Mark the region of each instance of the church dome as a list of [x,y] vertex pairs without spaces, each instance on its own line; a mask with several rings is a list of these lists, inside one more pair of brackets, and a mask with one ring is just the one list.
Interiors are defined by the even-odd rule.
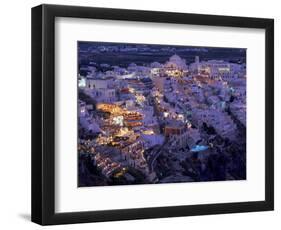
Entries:
[[164,65],[167,67],[170,68],[174,68],[183,69],[181,70],[187,69],[187,67],[185,59],[183,59],[177,55],[175,53],[174,55],[170,57],[168,62]]

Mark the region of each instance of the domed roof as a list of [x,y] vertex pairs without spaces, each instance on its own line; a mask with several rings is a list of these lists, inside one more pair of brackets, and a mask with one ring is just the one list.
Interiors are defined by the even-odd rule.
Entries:
[[169,58],[169,61],[172,62],[180,62],[183,60],[177,55],[175,54]]
[[183,69],[187,69],[187,67],[185,59],[183,59],[177,55],[175,53],[174,55],[170,57],[168,62],[164,65],[168,67],[170,66],[171,67],[177,66],[179,68]]

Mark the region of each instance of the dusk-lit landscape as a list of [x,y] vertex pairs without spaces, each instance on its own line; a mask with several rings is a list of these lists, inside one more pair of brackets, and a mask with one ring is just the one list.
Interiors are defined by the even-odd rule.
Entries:
[[86,42],[78,41],[78,71],[77,75],[78,95],[78,187],[95,186],[123,185],[213,181],[246,180],[246,49],[240,48],[226,48],[139,44],[92,42]]

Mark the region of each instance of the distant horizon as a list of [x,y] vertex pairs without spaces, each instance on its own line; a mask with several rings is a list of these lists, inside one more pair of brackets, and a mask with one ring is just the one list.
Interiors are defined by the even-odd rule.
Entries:
[[154,48],[158,46],[161,47],[171,47],[176,48],[174,47],[181,48],[200,49],[222,49],[231,51],[232,50],[247,50],[247,48],[237,47],[228,47],[210,46],[203,46],[185,45],[181,45],[165,44],[161,44],[143,43],[136,43],[124,42],[126,43],[118,42],[112,42],[94,41],[83,41],[81,40],[76,42],[79,44],[84,43],[83,45],[90,45],[88,46],[99,45],[116,46],[137,46],[152,47]]
[[[127,66],[131,63],[135,63],[139,65],[146,65],[152,62],[151,60],[164,64],[173,54],[178,55],[186,60],[186,63],[189,64],[193,62],[195,56],[199,56],[201,60],[206,61],[214,59],[215,60],[219,60],[223,59],[235,63],[246,63],[246,48],[222,47],[188,46],[181,45],[155,44],[131,43],[105,42],[93,41],[94,42],[86,41],[78,41],[77,43],[79,58],[79,62],[83,62],[83,56],[88,55],[86,56],[96,55],[90,60],[98,64],[102,64],[108,61],[113,65]],[[132,50],[128,52],[122,51],[123,48],[140,49],[140,51],[134,51]],[[104,51],[100,48],[105,47]]]

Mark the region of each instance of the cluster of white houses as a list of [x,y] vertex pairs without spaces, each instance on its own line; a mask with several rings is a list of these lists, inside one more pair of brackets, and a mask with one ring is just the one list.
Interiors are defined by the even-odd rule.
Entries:
[[[95,68],[89,68],[87,77],[79,75],[79,90],[96,102],[96,110],[90,105],[81,100],[79,102],[79,123],[82,128],[97,135],[94,146],[109,146],[108,151],[112,148],[118,149],[120,156],[118,162],[102,161],[102,156],[98,155],[96,159],[104,163],[99,166],[105,166],[103,170],[109,177],[113,171],[110,167],[123,168],[127,165],[138,169],[154,180],[156,175],[149,170],[149,164],[144,156],[145,150],[168,143],[170,148],[195,148],[199,143],[208,144],[202,138],[199,129],[203,123],[213,127],[220,136],[235,139],[237,126],[226,111],[226,105],[230,104],[229,108],[241,123],[245,125],[246,121],[246,75],[245,64],[236,64],[218,60],[200,61],[196,56],[194,63],[187,65],[185,60],[174,54],[165,64],[155,62],[148,66],[139,66],[132,64],[125,68],[114,67],[114,69],[103,74],[97,73]],[[99,116],[99,112],[105,112],[109,114],[106,118]]]

